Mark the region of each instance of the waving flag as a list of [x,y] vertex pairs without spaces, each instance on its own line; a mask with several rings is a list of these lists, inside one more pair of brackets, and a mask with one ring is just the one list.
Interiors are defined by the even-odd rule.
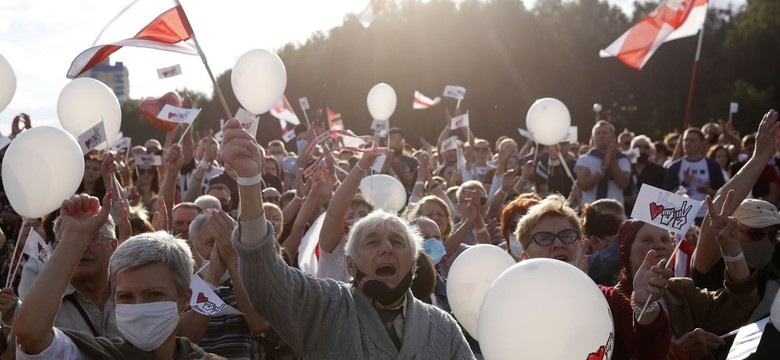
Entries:
[[367,28],[373,21],[384,9],[386,4],[386,0],[371,0],[365,9],[358,15],[358,19],[363,26]]
[[651,13],[627,31],[608,47],[600,52],[600,57],[609,57],[614,56],[632,68],[640,70],[658,48],[664,42],[695,35],[702,28],[706,15],[708,0],[667,0],[662,3]]
[[80,54],[74,59],[67,74],[67,78],[75,78],[99,64],[110,55],[125,46],[159,49],[193,55],[198,55],[198,49],[187,41],[193,37],[193,31],[181,5],[173,1],[147,0],[134,0],[109,22],[100,33],[91,47]]
[[425,96],[419,91],[415,91],[414,96],[413,105],[413,109],[426,109],[438,105],[442,99],[439,97],[434,98],[436,99],[431,99]]
[[332,109],[328,108],[326,108],[328,117],[329,125],[329,130],[344,130],[344,126],[342,118],[340,113],[335,113]]
[[284,95],[283,95],[270,110],[270,114],[280,120],[280,125],[283,131],[286,127],[286,122],[295,125],[301,124],[300,123],[299,119],[292,108],[289,102]]

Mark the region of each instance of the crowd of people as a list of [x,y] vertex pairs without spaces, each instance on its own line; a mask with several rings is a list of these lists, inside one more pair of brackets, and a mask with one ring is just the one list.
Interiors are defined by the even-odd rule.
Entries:
[[[742,136],[727,122],[709,123],[656,139],[616,128],[607,120],[594,123],[589,141],[545,146],[503,135],[492,143],[478,137],[467,127],[451,130],[448,115],[437,143],[412,148],[403,129],[393,128],[361,146],[345,146],[348,135],[323,137],[322,125],[297,126],[294,152],[278,139],[262,145],[233,118],[223,125],[219,141],[211,131],[196,141],[191,129],[127,149],[96,151],[86,154],[82,185],[60,208],[41,218],[26,219],[18,216],[0,191],[0,274],[9,284],[0,291],[1,359],[482,359],[479,342],[461,327],[450,309],[446,285],[449,271],[460,254],[479,243],[502,247],[516,262],[543,257],[567,262],[587,273],[601,290],[612,312],[615,334],[612,359],[725,359],[734,336],[724,335],[767,316],[780,285],[780,251],[776,251],[780,226],[780,135],[777,112],[770,110],[753,133]],[[630,216],[641,187],[646,184],[705,202],[674,257],[674,234]],[[394,177],[406,190],[406,205],[398,212],[379,209],[362,195],[361,180],[377,172]],[[192,288],[203,280],[231,310],[206,315],[192,307],[204,297]],[[21,251],[33,231],[54,251],[43,257]],[[459,136],[456,147],[443,147],[451,136]],[[159,155],[159,162],[140,160]]]

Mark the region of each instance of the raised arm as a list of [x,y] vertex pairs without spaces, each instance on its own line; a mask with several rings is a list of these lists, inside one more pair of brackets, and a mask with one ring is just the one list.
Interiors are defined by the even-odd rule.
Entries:
[[323,250],[329,253],[333,251],[342,240],[344,233],[344,219],[351,206],[352,200],[357,192],[362,178],[365,173],[371,166],[379,153],[373,151],[363,152],[363,155],[353,168],[332,197],[327,210],[325,216],[320,234],[319,247]]
[[[753,155],[734,177],[718,190],[713,203],[715,209],[722,208],[723,214],[730,215],[737,209],[742,200],[746,198],[766,165],[775,154],[775,137],[778,130],[778,113],[774,110],[770,110],[763,118],[759,125],[754,153]],[[705,221],[702,226],[698,243],[693,256],[693,265],[698,272],[707,273],[721,258],[721,253],[716,241],[716,234],[709,227],[709,222]],[[727,196],[724,196],[733,190],[733,197],[735,201],[729,203],[724,207]]]
[[14,326],[18,343],[26,354],[38,354],[49,347],[53,339],[53,328],[55,319],[60,306],[62,297],[79,262],[87,246],[107,219],[110,211],[109,201],[111,192],[103,200],[102,208],[98,199],[87,195],[75,195],[63,202],[60,209],[61,227],[62,235],[55,250],[33,284],[15,319]]
[[175,191],[179,173],[183,165],[183,161],[181,148],[178,144],[174,144],[169,148],[165,152],[163,161],[166,163],[165,172],[160,185],[160,191],[159,195],[164,198],[167,212],[166,219],[173,219],[172,210],[174,206],[175,196]]

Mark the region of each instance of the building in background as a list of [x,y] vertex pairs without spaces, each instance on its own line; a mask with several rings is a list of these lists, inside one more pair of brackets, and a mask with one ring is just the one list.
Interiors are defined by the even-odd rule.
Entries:
[[84,73],[84,76],[96,79],[102,82],[112,89],[119,101],[123,102],[129,99],[129,94],[130,90],[129,85],[129,74],[128,69],[124,66],[122,62],[117,62],[113,65],[110,64],[110,58],[106,58],[105,60],[88,71]]

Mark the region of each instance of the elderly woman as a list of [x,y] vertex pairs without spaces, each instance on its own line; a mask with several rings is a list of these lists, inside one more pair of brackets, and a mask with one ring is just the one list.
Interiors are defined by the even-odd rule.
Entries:
[[[599,285],[611,309],[615,330],[615,345],[612,359],[626,359],[630,358],[654,360],[661,359],[667,354],[671,338],[668,317],[657,301],[661,296],[672,271],[653,264],[662,264],[661,257],[652,249],[639,263],[633,278],[633,291],[627,293],[615,288]],[[580,221],[573,209],[569,207],[561,195],[555,194],[549,196],[536,205],[531,207],[526,215],[519,221],[515,234],[524,249],[523,258],[553,258],[580,266],[585,263],[584,254],[587,244],[583,239]],[[641,320],[637,320],[641,308],[648,299],[651,303]]]
[[110,261],[109,269],[116,309],[117,324],[123,338],[111,341],[84,333],[52,327],[54,320],[71,275],[78,265],[87,246],[107,219],[109,211],[108,200],[110,193],[104,200],[102,210],[97,198],[81,194],[64,201],[61,207],[62,235],[59,244],[31,289],[17,316],[14,326],[19,346],[16,353],[17,359],[193,359],[212,358],[186,339],[174,337],[180,314],[188,307],[192,292],[189,287],[193,262],[190,252],[185,243],[164,232],[147,233],[130,238],[117,248]]
[[[684,358],[715,359],[711,352],[724,344],[724,340],[718,336],[742,326],[747,320],[759,300],[756,284],[755,271],[751,274],[745,259],[741,254],[737,220],[716,212],[708,196],[709,211],[705,221],[709,221],[710,229],[715,232],[720,250],[724,257],[732,260],[726,262],[725,279],[725,286],[717,291],[710,291],[696,287],[690,278],[682,277],[669,279],[668,287],[660,301],[668,313],[671,327],[675,339],[672,346],[670,355]],[[635,219],[630,219],[621,224],[618,235],[620,260],[623,266],[620,281],[616,288],[625,295],[630,294],[633,288],[633,280],[642,260],[650,250],[666,257],[670,256],[674,248],[673,237],[668,231]],[[728,199],[723,208],[730,206]]]
[[356,222],[348,234],[345,246],[347,270],[354,279],[351,285],[330,279],[316,279],[286,265],[276,254],[273,244],[273,231],[263,212],[260,181],[263,160],[259,146],[236,119],[230,119],[223,128],[224,135],[221,159],[237,172],[240,198],[239,227],[234,234],[233,243],[239,256],[241,275],[254,308],[266,318],[295,351],[305,358],[320,359],[338,358],[349,359],[474,359],[460,329],[450,315],[413,297],[409,289],[422,240],[418,231],[397,215],[376,211]]

